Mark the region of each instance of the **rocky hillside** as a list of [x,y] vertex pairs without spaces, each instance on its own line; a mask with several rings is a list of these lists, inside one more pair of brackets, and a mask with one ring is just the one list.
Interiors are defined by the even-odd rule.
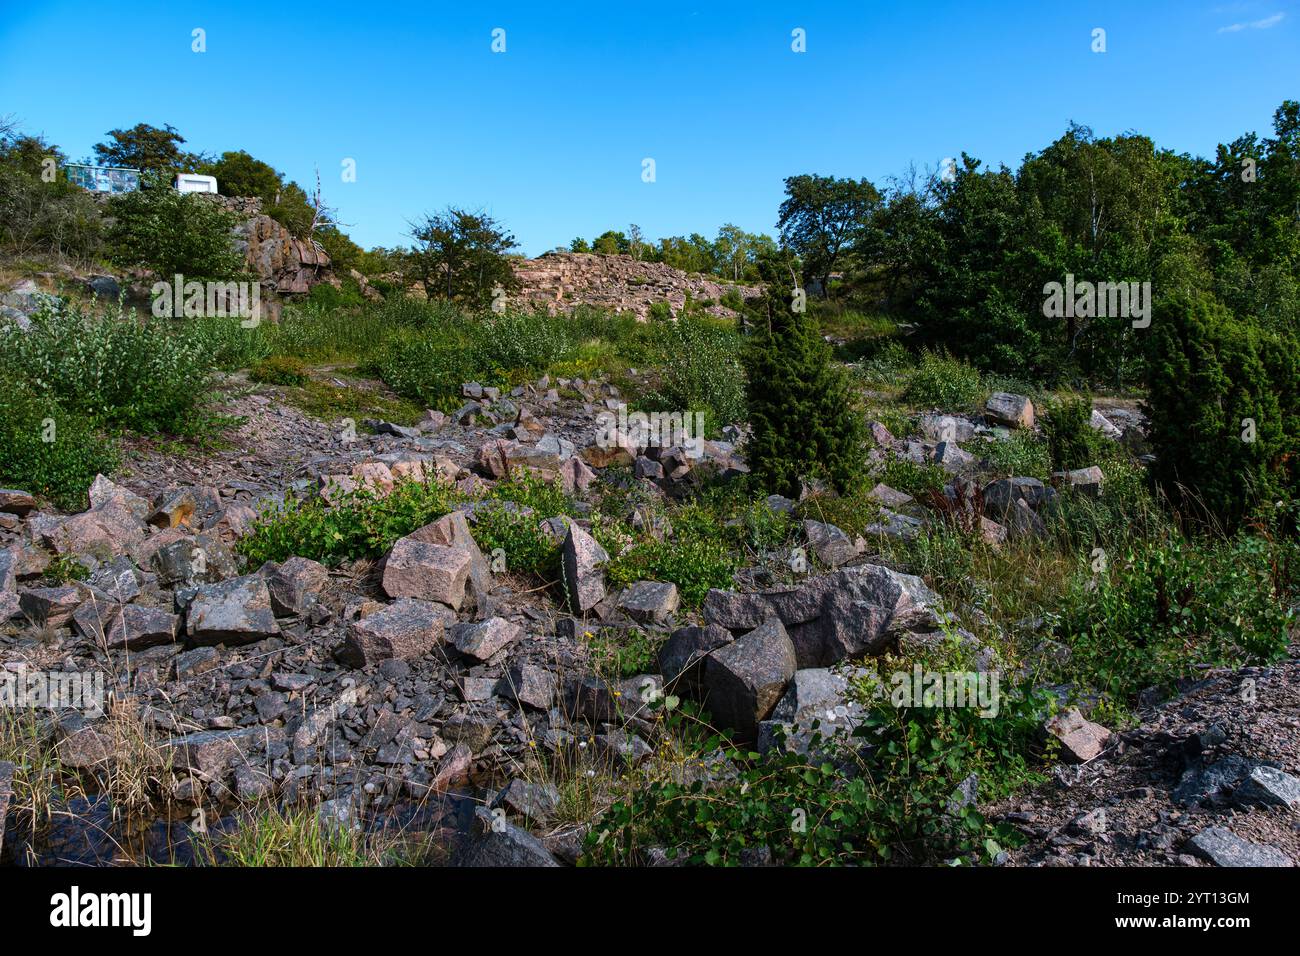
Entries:
[[648,315],[650,307],[657,302],[667,302],[676,314],[689,298],[698,303],[708,301],[707,312],[720,317],[730,317],[736,313],[720,304],[724,295],[733,292],[744,298],[758,294],[758,288],[722,283],[702,274],[684,272],[662,263],[639,261],[630,256],[551,252],[538,258],[515,262],[515,273],[522,286],[517,295],[527,302],[543,306],[554,312],[565,312],[580,304],[599,306],[618,311],[631,311],[644,320]]

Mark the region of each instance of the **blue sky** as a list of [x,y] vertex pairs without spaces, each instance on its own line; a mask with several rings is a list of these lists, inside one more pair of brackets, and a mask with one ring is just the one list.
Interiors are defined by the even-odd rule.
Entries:
[[[806,172],[885,179],[913,162],[928,167],[961,152],[1015,166],[1027,151],[1044,147],[1074,119],[1106,134],[1138,129],[1168,147],[1202,154],[1248,130],[1268,131],[1272,112],[1284,98],[1300,98],[1300,0],[1195,0],[783,3],[748,2],[458,3],[312,2],[20,2],[0,0],[0,113],[15,116],[26,132],[42,133],[77,160],[110,130],[141,122],[176,125],[196,152],[244,148],[306,186],[319,166],[326,196],[355,240],[367,246],[401,244],[408,219],[450,203],[488,209],[511,229],[529,255],[635,221],[647,236],[715,232],[728,220],[750,231],[772,232],[785,176]],[[807,53],[791,52],[791,30],[806,30]],[[207,53],[191,52],[193,28],[206,30]],[[356,160],[356,183],[339,181],[344,158]],[[1106,29],[1106,53],[1092,53],[1092,30]],[[506,53],[492,53],[492,29],[505,29]],[[656,160],[656,182],[642,182],[642,159]]]

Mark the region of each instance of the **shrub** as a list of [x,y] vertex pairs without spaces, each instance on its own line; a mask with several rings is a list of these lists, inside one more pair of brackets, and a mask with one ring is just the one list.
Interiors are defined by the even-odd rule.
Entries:
[[538,529],[540,517],[537,513],[530,514],[508,508],[502,502],[479,509],[476,513],[473,534],[481,549],[490,554],[499,550],[504,557],[506,572],[529,575],[548,583],[560,580],[560,547]]
[[656,343],[662,357],[662,379],[657,390],[645,396],[641,403],[646,411],[704,412],[706,432],[714,434],[724,425],[744,420],[746,412],[745,374],[740,361],[740,339],[734,331],[708,319],[683,317],[676,322],[655,327],[661,332]]
[[1107,450],[1104,446],[1106,440],[1091,424],[1092,403],[1086,395],[1044,403],[1037,418],[1046,438],[1052,466],[1056,470],[1070,470],[1096,465]]
[[752,435],[745,445],[748,461],[758,482],[768,490],[798,499],[803,478],[820,476],[841,492],[850,487],[861,473],[865,455],[864,423],[845,371],[831,362],[830,351],[809,315],[792,309],[793,291],[779,269],[768,267],[768,290],[756,309],[757,332],[744,354]]
[[1157,458],[1152,473],[1169,498],[1186,513],[1204,508],[1211,520],[1232,530],[1260,502],[1294,497],[1300,477],[1300,346],[1294,334],[1267,331],[1235,320],[1226,309],[1204,296],[1193,300],[1179,298],[1159,307],[1153,322],[1154,342],[1148,364],[1150,439]]
[[37,395],[29,386],[17,381],[0,379],[0,480],[6,487],[17,487],[47,498],[65,510],[80,510],[86,506],[86,492],[97,474],[110,472],[117,466],[117,455],[111,443],[98,434],[88,416],[64,410],[54,398]]
[[390,494],[382,496],[364,489],[342,495],[332,508],[320,497],[286,500],[282,507],[264,511],[247,535],[238,542],[237,549],[253,567],[268,561],[282,561],[296,555],[328,563],[381,555],[389,551],[395,541],[448,513],[455,500],[453,489],[435,482],[402,481],[398,483]]
[[1127,552],[1107,557],[1107,568],[1099,573],[1087,567],[1068,596],[1058,626],[1058,634],[1073,650],[1072,664],[1081,680],[1126,700],[1148,686],[1166,686],[1197,673],[1200,665],[1239,665],[1272,661],[1285,652],[1295,614],[1290,608],[1295,596],[1296,546],[1293,540],[1243,535],[1230,539],[1185,540],[1174,535],[1162,542],[1134,544]]
[[995,473],[1009,477],[1013,476],[1032,477],[1046,482],[1050,477],[1052,462],[1049,447],[1030,432],[1016,431],[1004,439],[978,445],[977,454],[988,461]]
[[[773,864],[806,866],[989,861],[1016,837],[1009,828],[988,823],[973,805],[960,799],[959,785],[973,773],[981,774],[981,788],[995,794],[998,789],[985,781],[1003,782],[1026,773],[1044,703],[1039,696],[1003,693],[999,715],[985,720],[974,708],[896,708],[885,699],[873,702],[855,735],[870,742],[870,747],[813,746],[814,757],[774,750],[764,757],[731,750],[727,754],[738,767],[734,776],[720,784],[643,781],[631,794],[613,805],[587,839],[585,863],[644,864],[650,847],[663,847],[672,858],[689,865],[730,866],[742,864],[753,851],[770,851]],[[695,718],[673,711],[665,719],[670,729],[682,732]],[[719,741],[713,737],[694,746],[695,753],[714,752]]]
[[285,386],[305,386],[310,379],[302,360],[284,355],[274,355],[263,359],[250,369],[249,378],[254,381]]
[[988,394],[978,371],[967,363],[948,355],[927,351],[922,354],[918,367],[909,380],[902,394],[902,399],[917,406],[934,407],[946,411],[975,410]]
[[190,433],[201,423],[200,408],[206,394],[213,366],[200,338],[191,334],[189,326],[112,311],[95,314],[58,301],[47,303],[32,316],[31,328],[26,334],[11,326],[0,330],[0,358],[6,369],[32,384],[34,389],[57,400],[64,409],[86,415],[93,421],[148,432]]
[[109,235],[110,254],[113,261],[124,267],[149,269],[168,281],[175,274],[183,275],[186,280],[223,280],[235,277],[244,270],[244,256],[235,248],[232,232],[237,218],[200,193],[181,194],[159,179],[145,184],[145,188],[114,197],[109,208],[115,221]]

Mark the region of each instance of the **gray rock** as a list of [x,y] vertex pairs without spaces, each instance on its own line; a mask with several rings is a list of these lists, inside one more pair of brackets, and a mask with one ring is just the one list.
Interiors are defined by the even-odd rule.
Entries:
[[1040,481],[1029,477],[1012,477],[991,482],[983,488],[982,494],[985,511],[990,517],[1005,523],[1008,512],[1021,500],[1025,501],[1032,510],[1036,511],[1052,498],[1053,492]]
[[559,804],[560,794],[553,786],[536,784],[516,778],[499,792],[493,802],[492,807],[504,807],[509,813],[523,817],[538,823],[546,823],[554,813]]
[[1293,776],[1277,768],[1261,765],[1253,768],[1244,782],[1238,788],[1234,796],[1235,801],[1247,806],[1274,806],[1300,810],[1300,780]]
[[627,587],[619,598],[618,607],[635,620],[645,623],[663,624],[679,609],[680,599],[676,584],[669,582],[641,581]]
[[499,617],[492,617],[480,622],[459,624],[452,627],[449,633],[450,640],[459,652],[469,657],[482,661],[488,660],[506,647],[522,638],[524,630],[518,625]]
[[824,567],[835,568],[855,558],[858,552],[853,542],[845,532],[834,525],[805,518],[803,528],[810,549]]
[[217,583],[200,586],[189,605],[185,629],[191,642],[198,645],[239,645],[252,643],[279,634],[279,629],[272,610],[270,596],[265,580],[258,575],[249,575]]
[[485,807],[477,807],[471,832],[457,858],[458,865],[469,867],[557,867],[561,865],[538,838],[508,822],[503,810],[493,811]]
[[730,631],[715,623],[703,627],[689,626],[677,629],[659,649],[658,660],[660,670],[668,690],[699,697],[702,672],[702,663],[708,654],[734,640]]
[[756,740],[758,724],[770,715],[796,670],[795,648],[779,618],[771,617],[746,634],[715,650],[705,661],[703,678],[705,701],[714,718],[722,725],[733,728],[742,740]]
[[1075,493],[1094,498],[1100,497],[1104,480],[1103,472],[1097,465],[1084,468],[1052,473],[1053,484],[1059,487],[1063,487]]
[[313,560],[297,556],[293,556],[269,570],[265,575],[274,613],[281,616],[301,615],[316,604],[328,581],[328,571],[325,566]]
[[590,534],[575,523],[570,523],[563,547],[564,582],[571,609],[578,613],[588,611],[605,598],[606,592],[603,568],[609,561],[609,555]]
[[396,541],[384,565],[382,584],[385,593],[394,598],[414,598],[426,601],[437,601],[457,611],[464,601],[472,560],[467,551],[443,545],[428,543],[409,536]]
[[455,614],[441,604],[409,598],[404,598],[349,624],[345,642],[338,652],[339,659],[350,666],[362,667],[392,658],[413,659],[427,654],[444,639],[444,628],[455,621]]
[[823,740],[836,736],[848,736],[859,724],[862,717],[862,706],[848,698],[849,681],[846,675],[822,667],[798,670],[768,719],[759,724],[758,749],[765,753],[783,740],[786,750],[805,754],[809,752],[813,736],[818,734]]
[[1033,404],[1028,397],[1006,392],[995,392],[989,397],[985,407],[985,416],[991,424],[1004,426],[1010,428],[1033,428],[1035,421],[1035,412]]
[[1278,849],[1268,846],[1261,846],[1244,840],[1224,827],[1211,826],[1196,834],[1187,842],[1187,849],[1196,856],[1220,867],[1294,867],[1293,861]]
[[523,664],[510,669],[502,682],[501,690],[512,700],[539,710],[548,710],[553,704],[557,689],[557,680],[554,674],[543,668],[529,664]]
[[756,627],[773,613],[782,621],[795,648],[799,667],[826,667],[845,659],[883,652],[903,631],[932,630],[938,627],[939,597],[915,576],[901,574],[881,565],[861,564],[809,579],[798,585],[749,594],[712,590],[706,597],[703,610],[705,619],[734,631]]

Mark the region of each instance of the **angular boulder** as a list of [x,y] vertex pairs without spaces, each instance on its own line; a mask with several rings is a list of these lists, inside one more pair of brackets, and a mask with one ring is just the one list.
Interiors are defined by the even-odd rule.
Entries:
[[770,715],[797,670],[795,648],[780,620],[774,615],[746,634],[712,652],[704,662],[703,694],[706,705],[718,723],[735,730],[740,739],[753,742],[757,736],[758,725]]
[[349,624],[345,640],[337,655],[343,663],[356,667],[363,667],[389,659],[411,659],[425,655],[443,641],[446,627],[455,621],[455,614],[439,603],[409,598],[402,598]]
[[257,575],[249,575],[198,587],[187,611],[186,632],[192,644],[204,646],[223,644],[234,646],[252,643],[278,634],[279,630],[272,608],[270,595],[265,580]]
[[458,611],[464,599],[472,562],[471,554],[460,549],[418,540],[408,536],[397,541],[387,557],[382,576],[382,588],[392,598],[411,598],[442,603]]
[[581,613],[589,610],[606,597],[606,591],[603,568],[609,561],[609,554],[589,533],[575,523],[571,522],[562,548],[564,583],[570,606],[574,612]]

